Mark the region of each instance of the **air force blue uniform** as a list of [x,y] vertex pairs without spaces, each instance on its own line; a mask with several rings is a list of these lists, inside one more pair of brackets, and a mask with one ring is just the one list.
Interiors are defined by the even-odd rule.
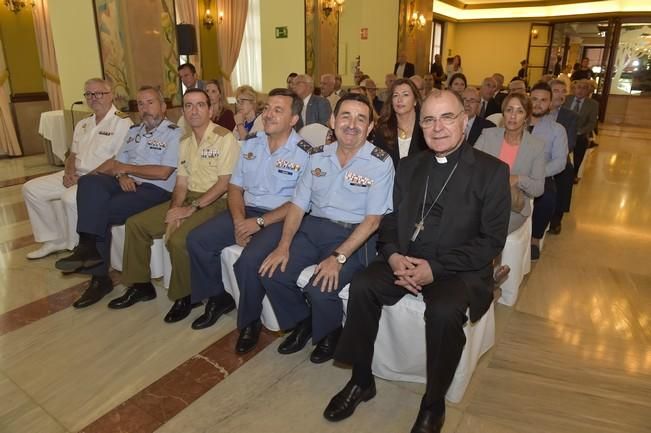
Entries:
[[[243,189],[246,218],[256,218],[271,210],[276,209],[291,200],[300,177],[308,166],[310,145],[293,130],[287,142],[272,154],[269,148],[267,135],[262,131],[247,138],[242,145],[240,157],[231,177],[230,183]],[[186,243],[191,265],[192,303],[213,296],[225,294],[222,279],[220,255],[223,248],[235,244],[233,220],[230,211],[224,211],[216,217],[193,230],[188,237]],[[240,291],[240,304],[253,305],[260,304],[249,312],[256,320],[260,317],[264,292],[258,277],[258,269],[264,259],[278,244],[282,231],[282,222],[266,226],[254,235],[235,264],[236,277]],[[249,322],[242,323],[238,317],[238,327],[244,328]]]
[[[336,153],[338,143],[319,147],[313,149],[307,170],[302,175],[295,193],[292,203],[311,214],[305,216],[292,242],[289,260],[285,273],[277,269],[272,278],[262,277],[262,282],[282,329],[291,329],[312,314],[312,339],[315,344],[342,324],[343,307],[337,293],[351,280],[354,273],[368,265],[376,256],[374,235],[346,261],[339,274],[339,286],[336,292],[323,292],[310,281],[301,292],[296,283],[299,275],[306,267],[320,262],[330,256],[351,234],[357,225],[370,215],[384,215],[392,211],[392,198],[394,171],[392,160],[386,152],[366,142],[345,166],[341,167]],[[306,294],[311,306],[305,301]]]
[[[110,232],[112,225],[123,225],[129,216],[136,214],[170,199],[176,176],[176,170],[165,180],[151,180],[131,176],[138,184],[135,192],[126,192],[121,189],[119,182],[115,177],[99,174],[89,174],[81,177],[78,182],[77,199],[78,217],[77,232],[96,235],[97,249],[105,262],[85,272],[100,276],[107,275],[110,262]],[[182,131],[178,126],[165,118],[153,131],[146,131],[144,124],[132,125],[128,132],[124,144],[114,159],[123,163],[134,165],[158,165],[176,168],[178,163],[179,145]]]

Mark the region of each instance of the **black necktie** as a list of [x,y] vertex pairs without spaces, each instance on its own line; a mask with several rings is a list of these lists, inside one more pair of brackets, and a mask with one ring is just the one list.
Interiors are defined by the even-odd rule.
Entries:
[[534,129],[534,125],[529,125],[527,128],[528,132],[531,133],[532,133],[533,129]]

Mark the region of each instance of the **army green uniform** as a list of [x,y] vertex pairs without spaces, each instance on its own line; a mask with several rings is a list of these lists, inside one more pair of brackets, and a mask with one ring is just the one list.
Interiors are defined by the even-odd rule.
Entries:
[[[239,145],[231,132],[211,122],[199,145],[193,133],[182,140],[179,158],[178,177],[186,176],[188,181],[188,191],[183,205],[189,205],[193,200],[198,199],[217,182],[218,177],[231,174],[239,156]],[[127,220],[124,250],[122,282],[130,287],[135,283],[150,282],[150,269],[151,249],[154,239],[162,238],[166,230],[165,217],[171,202],[167,202],[133,216]],[[166,246],[169,252],[172,266],[172,271],[168,296],[174,301],[190,294],[190,265],[186,247],[186,237],[191,230],[213,217],[226,208],[226,200],[222,198],[203,208],[199,209],[181,223],[180,227],[176,229],[166,241]]]

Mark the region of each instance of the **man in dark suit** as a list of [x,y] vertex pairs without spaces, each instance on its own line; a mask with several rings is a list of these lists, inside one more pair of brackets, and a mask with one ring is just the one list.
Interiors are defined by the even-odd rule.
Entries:
[[497,88],[497,83],[494,78],[490,77],[485,77],[479,90],[481,98],[478,116],[484,118],[488,117],[492,114],[501,112],[500,106],[497,103],[493,97],[494,93]]
[[430,69],[430,73],[434,78],[434,87],[441,90],[443,80],[446,78],[439,54],[436,54],[434,64],[433,62]]
[[574,95],[569,97],[564,103],[564,107],[570,109],[578,114],[578,122],[576,139],[576,143],[573,152],[575,182],[578,182],[578,173],[586,151],[588,147],[589,138],[597,125],[599,109],[599,103],[589,97],[592,89],[589,80],[579,80],[574,83]]
[[511,205],[508,165],[464,143],[464,131],[467,121],[461,98],[448,90],[432,93],[423,104],[420,115],[420,122],[429,149],[408,157],[400,164],[394,185],[394,209],[381,223],[378,243],[382,258],[355,275],[351,284],[346,323],[335,356],[337,361],[353,365],[352,379],[331,401],[323,414],[329,421],[339,421],[351,415],[359,403],[373,398],[376,392],[371,366],[374,342],[383,305],[393,305],[407,294],[422,295],[426,304],[425,317],[427,357],[427,389],[411,432],[439,432],[444,422],[445,406],[444,396],[453,378],[465,344],[463,329],[469,307],[471,322],[480,319],[492,303],[492,260],[501,252],[506,239]]
[[398,62],[394,66],[394,74],[399,78],[409,78],[415,74],[415,68],[413,63],[408,63],[406,55],[403,51],[398,58]]
[[328,100],[321,96],[313,94],[314,88],[313,80],[311,76],[305,74],[294,77],[293,85],[293,89],[298,96],[304,101],[304,107],[299,120],[294,128],[299,132],[302,127],[314,123],[318,123],[327,126],[332,110],[331,106]]
[[[549,83],[552,90],[552,115],[556,116],[556,122],[562,125],[565,129],[567,134],[568,146],[569,153],[573,151],[575,147],[577,135],[578,115],[577,113],[563,106],[566,98],[567,90],[565,81],[556,79]],[[565,169],[554,177],[557,188],[557,200],[555,210],[551,220],[549,232],[552,234],[560,234],[561,230],[561,224],[564,213],[569,212],[570,208],[573,185],[574,173],[574,168],[568,155],[567,161]]]
[[464,131],[464,135],[468,144],[474,146],[477,140],[481,134],[483,129],[488,128],[492,128],[496,126],[494,123],[489,121],[478,115],[481,99],[479,91],[473,87],[467,87],[462,94],[465,112],[468,118],[468,123]]

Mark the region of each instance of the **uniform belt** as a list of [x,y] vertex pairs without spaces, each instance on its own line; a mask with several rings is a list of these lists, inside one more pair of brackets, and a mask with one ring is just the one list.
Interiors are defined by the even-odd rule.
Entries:
[[312,216],[314,218],[321,220],[328,221],[343,227],[347,229],[353,229],[355,228],[360,224],[356,223],[350,223],[341,221],[333,220],[327,218]]

